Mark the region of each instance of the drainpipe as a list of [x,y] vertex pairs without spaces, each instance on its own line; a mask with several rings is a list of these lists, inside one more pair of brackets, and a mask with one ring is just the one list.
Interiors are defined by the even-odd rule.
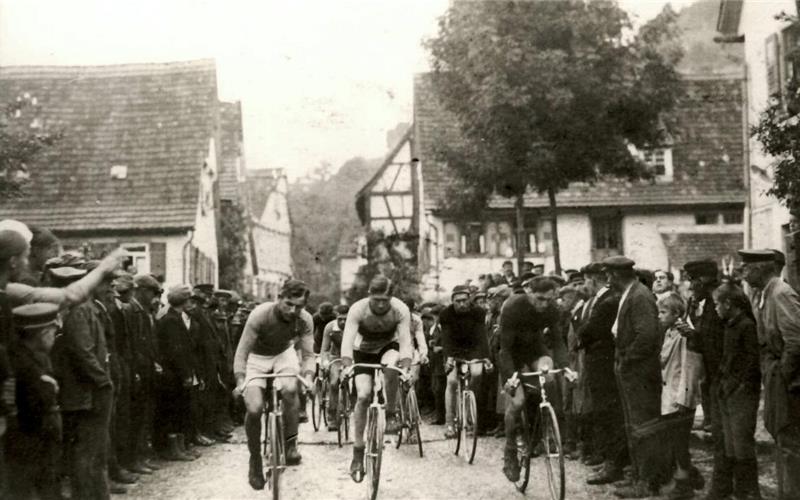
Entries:
[[752,200],[750,170],[750,150],[749,143],[750,137],[749,114],[749,67],[745,62],[743,71],[742,94],[743,148],[744,187],[746,193],[744,213],[745,248],[752,248]]
[[194,230],[188,230],[188,239],[184,245],[182,250],[183,262],[183,276],[182,283],[189,283],[188,276],[189,272],[188,271],[190,260],[187,256],[187,248],[190,248],[192,241],[193,243]]

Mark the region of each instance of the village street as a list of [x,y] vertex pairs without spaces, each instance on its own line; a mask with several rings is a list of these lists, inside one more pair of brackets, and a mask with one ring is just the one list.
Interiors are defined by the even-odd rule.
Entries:
[[[532,474],[535,479],[524,497],[501,475],[502,440],[489,437],[480,439],[474,465],[468,465],[465,460],[452,455],[451,443],[441,439],[442,427],[425,425],[422,430],[425,458],[419,458],[414,447],[405,444],[397,451],[391,441],[386,444],[379,499],[427,500],[464,499],[546,499],[543,461],[533,462]],[[175,463],[132,486],[125,498],[135,499],[180,498],[205,499],[252,499],[268,497],[268,491],[252,491],[246,480],[247,451],[242,429],[238,428],[231,443],[212,447],[203,451],[203,457],[192,463]],[[301,426],[301,450],[304,464],[289,469],[284,478],[282,498],[294,500],[351,499],[364,498],[366,485],[352,482],[346,472],[352,451],[349,446],[338,448],[334,433],[314,432],[310,424]],[[615,499],[612,486],[587,486],[584,481],[591,470],[575,461],[568,461],[566,465],[566,498],[572,500]],[[768,455],[761,455],[761,487],[765,499],[774,498],[774,465]],[[695,439],[694,462],[706,474],[710,473],[711,457],[699,439]]]

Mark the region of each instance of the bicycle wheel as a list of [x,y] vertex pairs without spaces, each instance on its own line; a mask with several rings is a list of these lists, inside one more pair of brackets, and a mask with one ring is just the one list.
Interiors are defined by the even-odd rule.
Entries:
[[531,457],[530,452],[533,445],[531,437],[533,435],[530,426],[529,419],[526,408],[523,408],[520,415],[520,420],[517,435],[516,445],[517,451],[517,455],[520,468],[520,478],[515,484],[518,491],[524,494],[530,478],[530,471]]
[[382,415],[379,408],[373,407],[368,409],[365,461],[365,473],[367,480],[367,500],[375,500],[378,494],[383,446],[383,426],[381,422]]
[[463,440],[462,433],[464,427],[463,422],[463,392],[459,389],[456,393],[455,416],[454,420],[452,423],[455,433],[454,444],[454,453],[457,457],[461,449],[461,445]]
[[327,414],[329,405],[329,383],[326,377],[322,382],[320,387],[321,395],[322,393],[321,399],[320,410],[322,426],[327,430],[327,427],[329,423]]
[[311,422],[315,431],[318,431],[319,427],[319,397],[320,399],[319,392],[320,380],[318,378],[314,380],[314,385],[317,390],[313,397],[309,399],[311,399]]
[[280,483],[282,470],[285,463],[285,457],[282,433],[281,424],[276,414],[270,413],[268,420],[268,437],[270,444],[269,459],[267,473],[267,481],[272,494],[273,500],[278,500],[280,497]]
[[564,483],[565,485],[565,471],[564,458],[559,427],[554,410],[550,405],[548,405],[540,409],[540,414],[545,464],[550,495],[552,500],[564,500],[565,494]]
[[338,446],[341,448],[347,439],[345,426],[347,425],[348,416],[347,409],[347,391],[340,385],[338,393],[337,410],[338,423],[337,428],[337,438]]
[[401,426],[397,434],[397,438],[394,445],[398,450],[402,443],[403,432],[406,431],[406,438],[408,441],[408,428],[407,424],[408,418],[407,407],[405,399],[402,395],[403,388],[401,392],[398,403],[399,415]]
[[468,459],[468,463],[472,464],[476,453],[478,438],[478,427],[477,406],[475,396],[473,391],[469,390],[465,392],[464,405],[465,410],[464,425],[465,449]]
[[409,391],[407,397],[407,407],[409,427],[409,437],[415,435],[417,440],[419,453],[420,457],[423,457],[423,445],[420,430],[421,418],[415,392],[413,386]]

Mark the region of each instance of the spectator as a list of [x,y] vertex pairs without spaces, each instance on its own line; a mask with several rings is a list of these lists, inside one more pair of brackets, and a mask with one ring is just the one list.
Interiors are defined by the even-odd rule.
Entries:
[[652,289],[658,300],[671,294],[670,293],[675,291],[674,276],[672,272],[659,269],[654,272],[654,280]]
[[514,284],[516,278],[513,269],[513,263],[509,260],[503,262],[502,267],[502,275],[503,283],[510,286]]

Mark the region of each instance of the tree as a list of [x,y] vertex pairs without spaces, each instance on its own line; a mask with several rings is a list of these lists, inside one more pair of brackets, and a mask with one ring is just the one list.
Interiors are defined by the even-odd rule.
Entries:
[[247,289],[244,285],[245,268],[247,261],[248,244],[247,239],[250,231],[244,211],[239,204],[225,202],[221,204],[220,223],[220,231],[221,235],[219,253],[219,279],[221,288],[240,290]]
[[[786,205],[794,219],[800,218],[800,76],[796,70],[793,75],[787,82],[781,93],[771,96],[770,104],[762,113],[759,122],[752,128],[752,133],[761,144],[764,152],[775,158],[773,166],[773,184],[766,194],[774,196]],[[800,49],[796,48],[787,54],[796,69],[800,63]],[[797,18],[781,14],[780,19],[797,23]]]
[[483,207],[494,194],[515,199],[517,257],[521,266],[524,255],[524,195],[530,190],[547,196],[552,219],[554,256],[557,272],[561,269],[556,216],[556,194],[573,182],[594,182],[602,175],[637,178],[649,175],[641,161],[631,154],[630,147],[644,148],[657,145],[664,138],[659,115],[671,109],[681,89],[675,65],[682,55],[675,27],[675,14],[669,7],[633,36],[627,14],[611,1],[560,0],[556,1],[455,1],[440,21],[438,36],[425,42],[433,61],[433,90],[440,103],[456,118],[461,139],[435,138],[436,160],[444,162],[458,177],[461,197]]
[[418,236],[407,232],[386,235],[380,230],[372,230],[367,235],[367,246],[368,256],[367,263],[359,268],[353,284],[347,294],[347,300],[351,303],[367,296],[369,283],[376,275],[383,275],[390,279],[393,284],[392,295],[402,299],[411,298],[418,299],[418,287],[420,283],[420,274],[416,264],[416,250],[418,242]]
[[23,195],[25,186],[31,177],[31,165],[42,157],[62,136],[62,132],[48,130],[40,117],[41,110],[36,98],[28,94],[24,94],[6,105],[4,109],[0,110],[0,199]]

